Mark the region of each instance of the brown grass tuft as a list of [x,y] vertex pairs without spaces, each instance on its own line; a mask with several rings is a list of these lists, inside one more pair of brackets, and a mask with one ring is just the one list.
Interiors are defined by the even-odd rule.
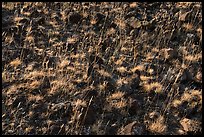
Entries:
[[165,120],[163,116],[159,116],[158,119],[156,119],[151,125],[150,123],[149,129],[150,131],[156,134],[165,134],[167,129],[167,127],[165,123]]

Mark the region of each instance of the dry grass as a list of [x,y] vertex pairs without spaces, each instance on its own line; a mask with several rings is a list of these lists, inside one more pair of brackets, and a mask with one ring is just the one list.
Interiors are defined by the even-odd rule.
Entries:
[[[148,84],[148,83],[143,85],[144,91],[149,92],[161,93],[163,89],[162,85],[161,84],[157,82],[155,82]],[[144,78],[143,77],[143,79],[144,79]]]
[[142,2],[84,2],[80,3],[68,2],[2,2],[2,134],[7,135],[13,134],[22,135],[44,134],[77,135],[114,135],[118,134],[139,135],[195,134],[202,134],[202,60],[202,7],[201,2],[156,2],[150,3]]
[[167,130],[167,126],[165,125],[165,121],[163,116],[159,116],[151,125],[150,123],[149,129],[150,131],[156,134],[165,134],[166,130]]

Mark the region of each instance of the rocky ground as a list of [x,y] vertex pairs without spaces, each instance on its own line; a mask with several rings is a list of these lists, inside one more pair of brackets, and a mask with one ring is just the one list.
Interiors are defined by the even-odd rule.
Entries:
[[2,2],[2,134],[8,135],[13,134],[23,135],[40,134],[93,135],[117,135],[121,134],[136,135],[193,135],[202,133],[202,18],[202,7],[201,2],[153,2],[149,3],[131,2],[84,2],[80,3],[68,2],[61,3],[57,2],[53,3],[29,2],[24,3],[18,2]]

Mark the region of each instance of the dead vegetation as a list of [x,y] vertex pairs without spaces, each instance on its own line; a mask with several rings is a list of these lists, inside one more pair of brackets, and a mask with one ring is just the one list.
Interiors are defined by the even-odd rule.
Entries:
[[202,7],[201,2],[155,2],[151,3],[129,2],[84,2],[80,3],[70,2],[2,2],[2,134],[8,135],[13,134],[23,135],[40,134],[85,135],[125,135],[149,135],[154,134],[159,135],[202,134],[202,129],[202,35]]

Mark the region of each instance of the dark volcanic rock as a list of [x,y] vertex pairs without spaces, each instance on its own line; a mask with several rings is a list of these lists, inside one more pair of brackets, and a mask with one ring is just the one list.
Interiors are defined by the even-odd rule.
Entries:
[[79,23],[82,18],[82,15],[78,13],[71,13],[71,16],[70,14],[69,19],[70,23],[75,24]]

